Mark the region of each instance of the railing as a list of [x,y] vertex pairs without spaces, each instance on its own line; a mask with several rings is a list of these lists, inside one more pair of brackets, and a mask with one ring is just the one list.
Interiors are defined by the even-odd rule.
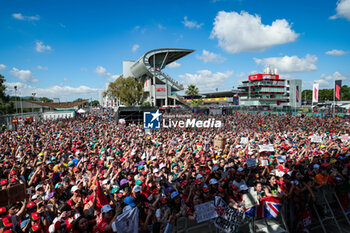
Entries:
[[179,84],[178,82],[173,79],[168,75],[164,73],[159,70],[155,70],[154,68],[150,68],[152,69],[150,70],[156,74],[156,77],[162,76],[163,77],[173,84],[175,86],[181,90],[185,89],[184,88],[183,85]]
[[[350,232],[350,221],[349,217],[350,211],[349,204],[344,209],[341,201],[335,189],[330,185],[317,190],[313,190],[316,197],[316,202],[310,202],[306,209],[311,211],[311,218],[307,228],[313,232],[322,232],[326,233],[341,232]],[[282,208],[277,218],[263,218],[259,219],[255,218],[246,218],[244,223],[239,228],[239,232],[299,232],[303,229],[299,228],[298,224],[301,220],[296,219],[297,213],[294,212],[294,203],[292,199],[285,198],[283,202]],[[215,226],[211,220],[201,223],[197,223],[186,218],[179,218],[172,226],[172,232],[177,233],[183,232],[214,233],[220,232]],[[305,224],[304,220],[301,221]]]

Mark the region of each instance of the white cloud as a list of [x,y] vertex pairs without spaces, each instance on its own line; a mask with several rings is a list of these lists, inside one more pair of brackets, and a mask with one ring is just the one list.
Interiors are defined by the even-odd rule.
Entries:
[[98,66],[95,70],[95,72],[99,74],[100,75],[110,76],[110,72],[109,74],[106,69],[104,67],[100,66]]
[[321,79],[317,80],[314,80],[320,84],[320,86],[330,87],[331,83],[333,83],[335,79],[336,80],[346,80],[347,78],[339,72],[337,71],[331,75],[327,75],[323,74],[321,75]]
[[132,52],[136,52],[140,46],[138,44],[134,44],[132,47]]
[[261,59],[255,58],[254,59],[255,61],[258,65],[271,66],[278,69],[278,72],[283,73],[309,72],[317,70],[317,68],[316,63],[318,59],[315,55],[311,55],[307,54],[304,58],[300,58],[296,56],[273,57]]
[[249,13],[242,11],[241,13],[220,11],[215,18],[214,25],[210,38],[217,38],[219,46],[229,53],[250,52],[263,51],[272,46],[286,43],[293,42],[297,39],[298,35],[296,32],[291,29],[291,25],[284,19],[277,19],[270,25],[266,25],[262,24],[260,16],[256,15],[250,15]]
[[196,74],[191,74],[187,73],[184,75],[179,75],[179,77],[183,80],[185,85],[188,85],[193,84],[197,86],[195,87],[198,87],[200,92],[205,91],[214,90],[217,88],[225,88],[225,82],[228,78],[232,76],[233,72],[234,71],[227,71],[223,73],[221,72],[213,73],[209,70],[200,70],[195,73]]
[[332,49],[334,50],[327,51],[326,54],[328,55],[337,56],[341,56],[346,54],[349,53],[342,50]]
[[331,84],[327,81],[323,79],[319,79],[321,80],[316,80],[314,81],[320,84],[318,85],[325,87],[329,87],[330,85]]
[[217,63],[221,63],[225,61],[227,59],[218,54],[216,54],[212,52],[206,51],[208,50],[203,50],[202,53],[202,55],[196,55],[197,58],[201,60],[205,63],[212,62]]
[[6,83],[4,84],[8,87],[7,90],[10,91],[14,89],[14,86],[17,86],[18,90],[20,90],[22,96],[30,96],[33,92],[37,93],[38,98],[39,97],[45,97],[53,98],[62,97],[63,95],[67,98],[71,96],[80,96],[84,97],[85,96],[89,97],[93,95],[97,95],[99,90],[94,88],[92,88],[82,85],[78,87],[64,86],[57,85],[49,87],[43,88],[39,88],[19,82],[14,82],[16,83]]
[[37,68],[37,69],[42,70],[48,70],[48,67],[46,67],[38,65]]
[[20,13],[14,13],[13,12],[12,17],[18,20],[34,21],[38,21],[40,18],[40,16],[39,15],[33,16],[25,16]]
[[5,69],[7,66],[3,64],[0,64],[0,69]]
[[180,64],[175,61],[176,62],[173,62],[167,65],[167,67],[172,68],[178,68],[182,65]]
[[99,74],[99,75],[107,77],[107,78],[108,81],[112,81],[116,80],[119,76],[120,75],[112,75],[111,73],[107,72],[106,68],[102,67],[104,66],[99,66],[95,69],[95,73]]
[[36,51],[39,52],[51,51],[52,50],[51,46],[47,45],[44,45],[42,41],[37,41],[36,44]]
[[16,68],[12,68],[12,70],[10,72],[11,74],[19,79],[24,82],[34,83],[40,81],[36,79],[35,78],[33,74],[30,70],[20,70]]
[[335,15],[330,17],[330,19],[345,18],[349,21],[350,21],[350,0],[340,0],[337,2],[336,13]]
[[184,20],[182,23],[183,23],[185,27],[191,28],[189,29],[195,28],[199,29],[200,28],[205,24],[201,23],[199,25],[196,21],[192,21],[188,20],[188,17],[186,16],[185,15]]
[[166,29],[166,27],[160,24],[158,24],[158,28],[161,30],[162,30]]

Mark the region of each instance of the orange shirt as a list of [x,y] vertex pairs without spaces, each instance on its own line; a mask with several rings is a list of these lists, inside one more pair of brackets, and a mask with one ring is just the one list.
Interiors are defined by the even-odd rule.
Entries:
[[322,175],[322,173],[321,175],[320,173],[316,175],[315,178],[316,182],[320,184],[324,184],[326,182],[327,178],[327,177]]

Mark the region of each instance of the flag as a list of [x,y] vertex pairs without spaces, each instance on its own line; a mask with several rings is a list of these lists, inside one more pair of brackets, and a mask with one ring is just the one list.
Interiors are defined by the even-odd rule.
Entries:
[[313,95],[312,102],[314,103],[318,103],[319,85],[318,83],[314,83],[313,86]]
[[[96,206],[101,208],[102,207],[105,205],[109,204],[109,200],[108,199],[104,193],[102,189],[98,180],[99,179],[96,179],[95,184],[97,186],[96,195]],[[89,196],[89,200],[93,202],[94,197],[94,193],[93,193]]]
[[282,205],[282,203],[280,199],[272,197],[265,197],[260,200],[263,204],[263,211],[264,217],[271,217],[276,218],[278,215],[281,209]]
[[342,80],[335,80],[335,101],[341,101],[341,92]]
[[138,233],[139,213],[139,211],[137,207],[133,207],[135,208],[129,208],[120,215],[118,216],[116,221],[113,223],[112,224],[112,228],[114,232],[133,233]]
[[299,102],[299,86],[296,86],[296,102]]

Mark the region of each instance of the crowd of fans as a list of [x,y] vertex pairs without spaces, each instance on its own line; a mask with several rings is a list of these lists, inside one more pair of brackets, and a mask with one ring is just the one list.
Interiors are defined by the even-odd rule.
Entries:
[[[57,233],[63,232],[86,233],[93,232],[108,233],[117,232],[113,224],[119,215],[131,208],[138,208],[139,212],[138,228],[140,232],[168,232],[178,217],[186,217],[191,220],[196,220],[195,206],[220,196],[233,208],[246,208],[241,196],[251,188],[256,189],[259,198],[270,196],[286,200],[293,204],[288,206],[294,215],[291,224],[293,231],[299,232],[311,226],[303,221],[306,215],[314,216],[311,205],[318,202],[314,191],[328,185],[335,188],[344,208],[348,207],[349,188],[350,142],[341,139],[341,135],[350,134],[349,122],[344,119],[276,115],[235,113],[227,116],[215,116],[215,120],[220,120],[225,124],[220,128],[163,128],[154,130],[149,134],[144,131],[141,125],[133,124],[125,125],[117,124],[114,118],[101,112],[95,112],[80,118],[36,122],[18,127],[18,131],[6,130],[0,135],[0,173],[1,189],[6,189],[18,184],[25,184],[26,196],[23,201],[0,207],[0,233],[44,232]],[[222,149],[214,149],[214,137],[219,134],[225,141]],[[273,144],[274,152],[259,152],[259,145]],[[312,143],[309,137],[317,134],[322,137],[322,143]],[[246,161],[250,158],[257,158],[257,166],[248,168]],[[241,137],[248,137],[248,144],[241,144]],[[285,162],[277,161],[277,156],[285,156]],[[267,160],[269,164],[262,166],[262,160]]]

